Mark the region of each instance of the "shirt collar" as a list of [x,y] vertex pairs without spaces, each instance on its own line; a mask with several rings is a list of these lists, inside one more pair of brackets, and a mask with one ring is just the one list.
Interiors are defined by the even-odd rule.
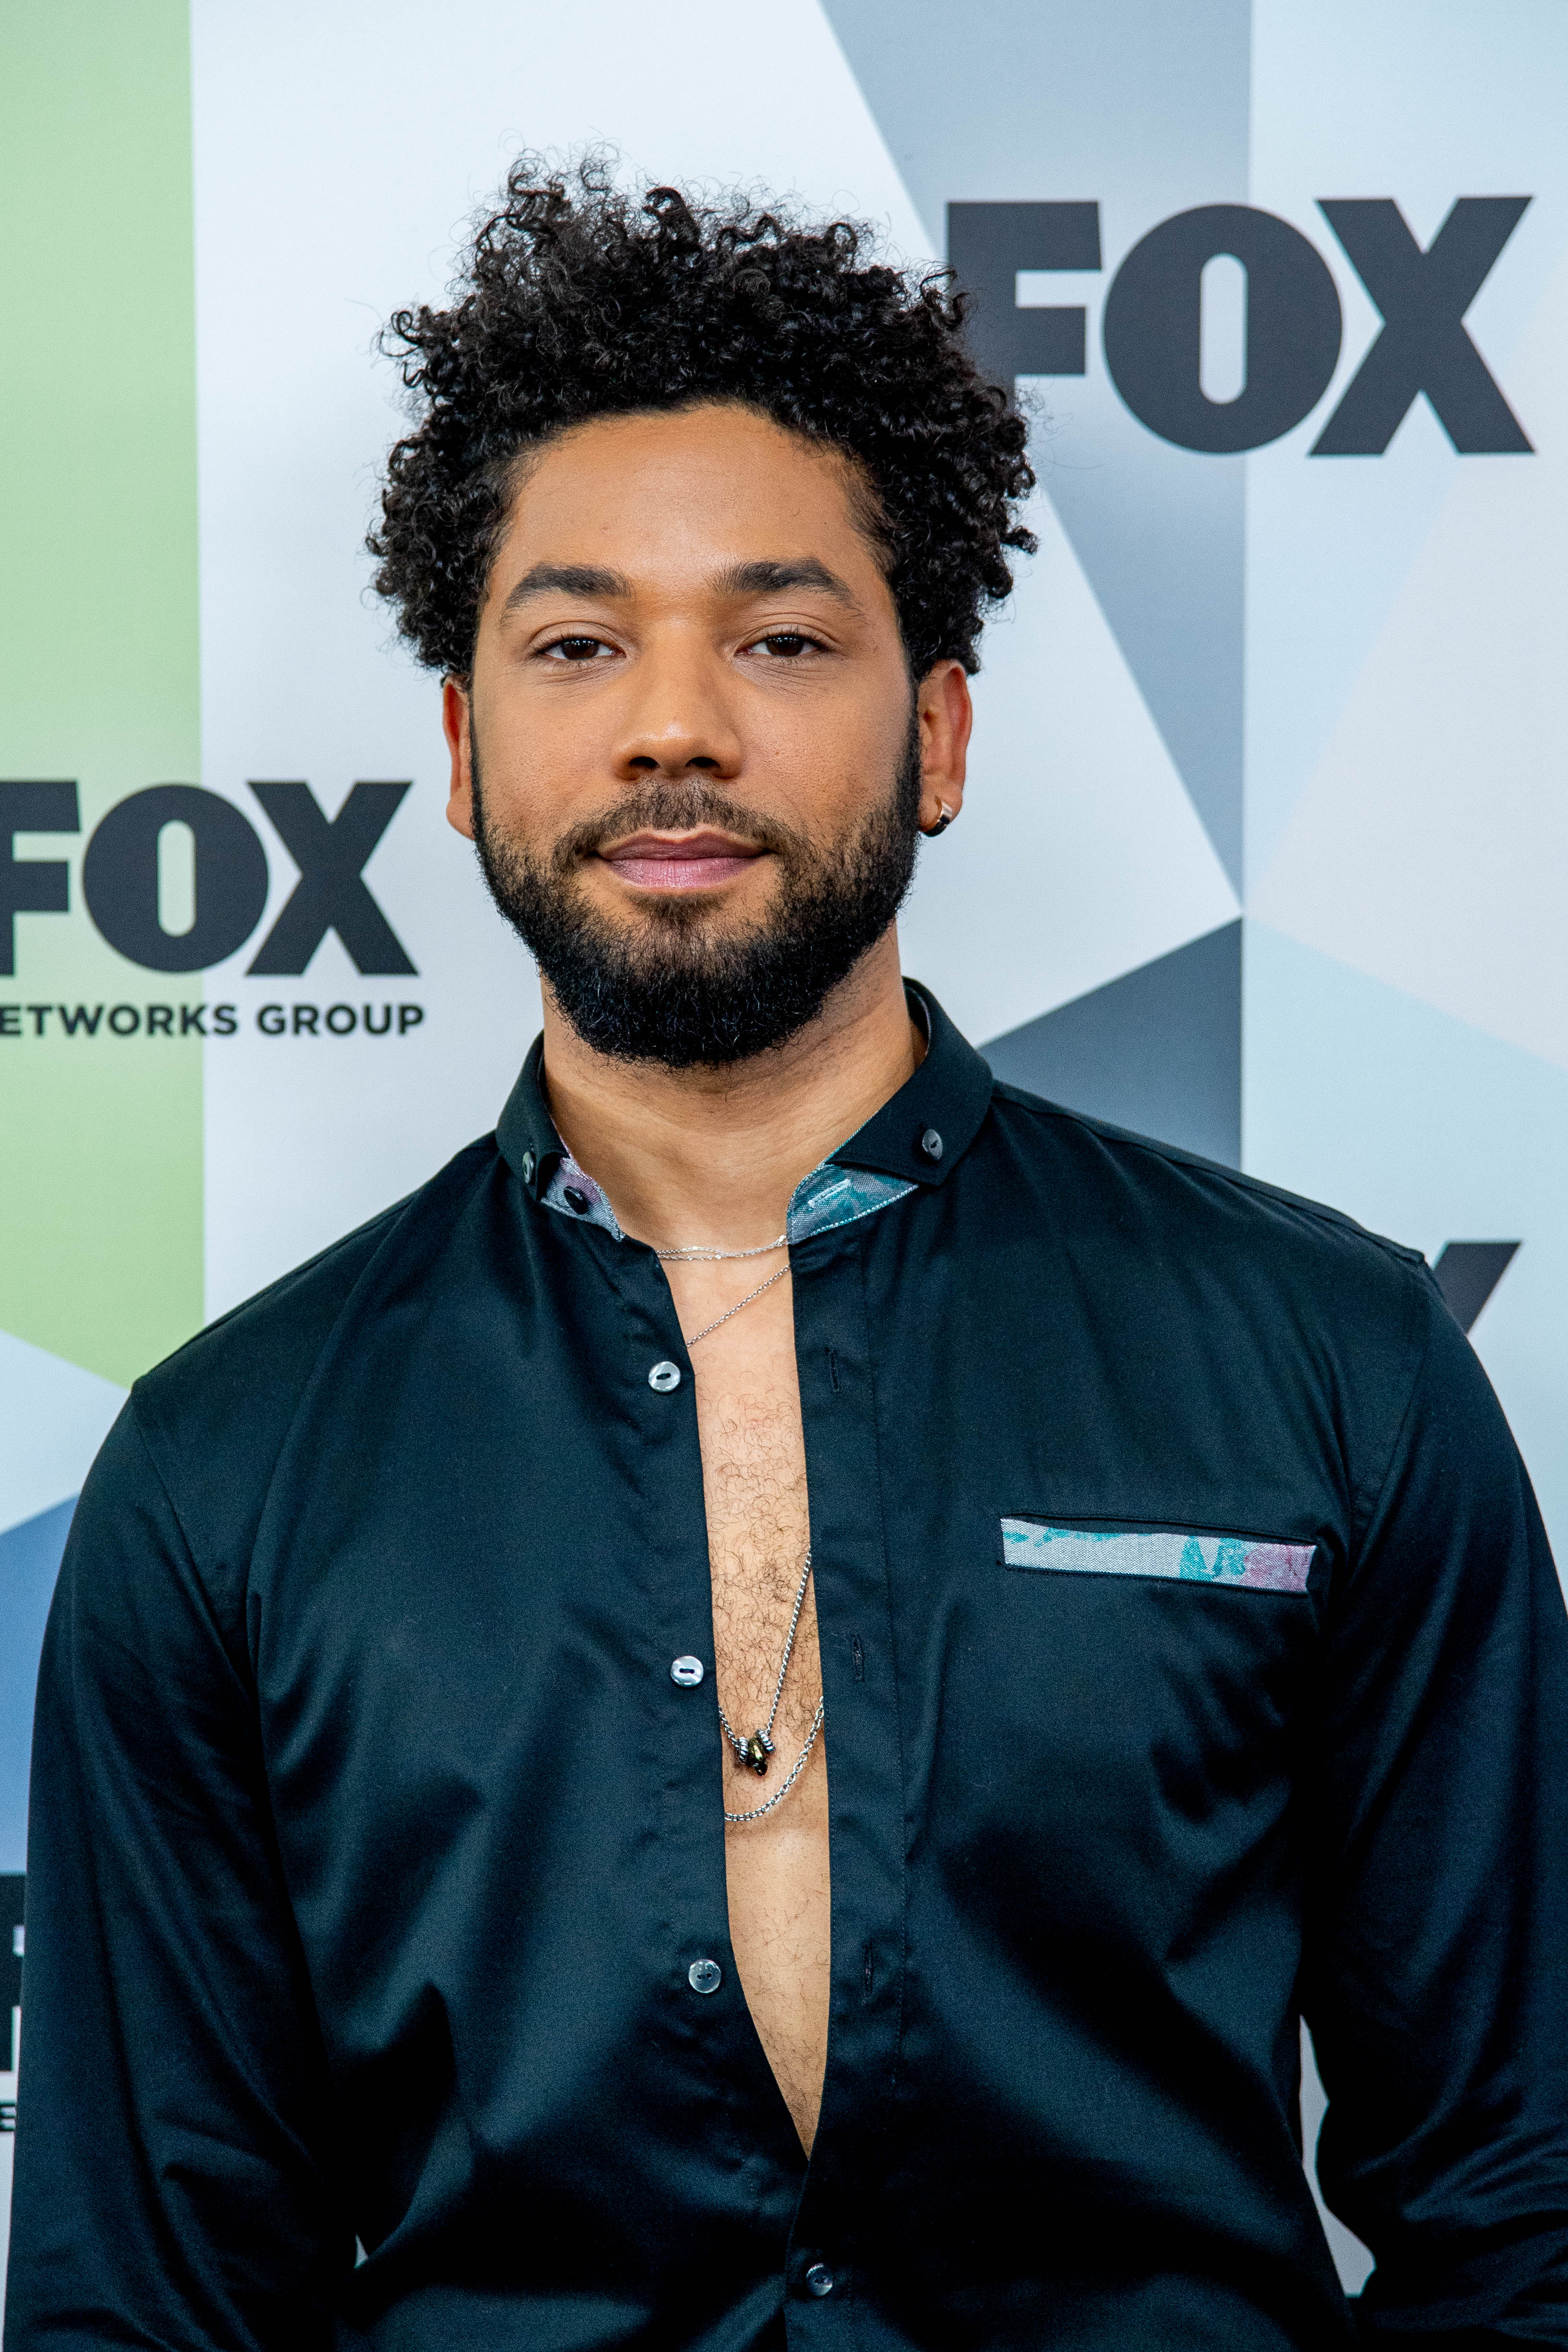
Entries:
[[[975,1137],[989,1108],[994,1078],[988,1066],[947,1017],[931,993],[916,982],[905,980],[911,1010],[925,1024],[929,1047],[921,1066],[887,1103],[798,1187],[792,1206],[792,1223],[824,1198],[821,1179],[830,1169],[862,1171],[897,1181],[894,1190],[867,1187],[865,1208],[835,1202],[835,1207],[858,1216],[868,1208],[913,1187],[936,1188],[945,1181]],[[535,1040],[498,1122],[497,1138],[501,1153],[529,1196],[539,1202],[551,1188],[568,1155],[548,1111],[541,1079],[542,1037]],[[810,1231],[847,1220],[841,1213],[824,1219],[812,1214]]]
[[905,989],[918,1014],[923,1012],[930,1043],[920,1068],[860,1129],[829,1156],[839,1166],[870,1170],[931,1189],[943,1184],[974,1139],[989,1108],[994,1082],[990,1067],[943,1012],[932,994],[918,982],[906,979]]

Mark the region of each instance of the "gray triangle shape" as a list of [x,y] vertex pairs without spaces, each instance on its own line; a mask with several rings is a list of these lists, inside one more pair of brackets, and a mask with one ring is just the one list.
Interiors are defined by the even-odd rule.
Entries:
[[1464,1331],[1469,1333],[1521,1246],[1518,1241],[1487,1242],[1457,1242],[1447,1243],[1433,1265],[1434,1275],[1449,1308]]
[[[1197,205],[1247,200],[1248,190],[1250,0],[1192,0],[1181,9],[1150,10],[1145,0],[1101,0],[1094,9],[1054,0],[1002,0],[967,16],[958,38],[951,10],[935,0],[824,0],[826,11],[936,249],[945,250],[947,205],[961,203],[1098,202],[1105,273],[1062,281],[1062,303],[1083,302],[1094,318],[1110,273],[1130,247],[1162,219]],[[1182,450],[1149,433],[1121,404],[1091,333],[1083,374],[1026,380],[1048,413],[1035,438],[1036,465],[1206,832],[1239,893],[1242,842],[1245,459]],[[987,341],[983,310],[972,331],[984,365]]]
[[1237,919],[997,1038],[981,1048],[997,1077],[1072,1108],[1238,1168],[1241,1151],[1241,923]]

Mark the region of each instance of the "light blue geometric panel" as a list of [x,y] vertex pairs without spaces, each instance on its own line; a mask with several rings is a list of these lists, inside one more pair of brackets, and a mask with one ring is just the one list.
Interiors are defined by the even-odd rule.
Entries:
[[[1340,367],[1327,396],[1299,428],[1248,457],[1247,538],[1247,868],[1249,891],[1263,879],[1331,738],[1447,502],[1458,491],[1490,502],[1515,458],[1459,453],[1429,402],[1416,396],[1380,456],[1325,460],[1311,454],[1317,437],[1377,342],[1381,320],[1312,196],[1329,186],[1399,186],[1410,236],[1429,243],[1451,208],[1454,187],[1542,183],[1506,138],[1490,163],[1466,172],[1446,153],[1449,195],[1436,199],[1431,165],[1394,167],[1384,128],[1363,125],[1359,152],[1346,158],[1322,132],[1323,111],[1346,82],[1343,55],[1324,43],[1316,16],[1309,37],[1297,10],[1288,43],[1266,35],[1255,42],[1254,202],[1300,221],[1336,268],[1347,314]],[[1534,202],[1507,240],[1466,316],[1465,334],[1478,336],[1510,401],[1537,417],[1552,408],[1521,373],[1515,337],[1500,347],[1484,331],[1500,316],[1517,320],[1521,288],[1551,305],[1547,262],[1563,246],[1561,220]],[[1482,569],[1442,546],[1435,558],[1440,593],[1464,599]],[[1510,549],[1520,590],[1528,599],[1542,577],[1515,532]],[[1536,499],[1546,488],[1537,456],[1512,493]],[[1303,78],[1315,69],[1317,106],[1303,104]],[[1479,687],[1473,671],[1457,680],[1461,694]],[[1390,30],[1408,56],[1409,37]],[[1276,34],[1285,11],[1270,9]]]
[[35,1518],[79,1491],[91,1463],[125,1400],[126,1391],[112,1381],[0,1329],[0,1531]]
[[1505,1408],[1535,1483],[1561,1570],[1568,1567],[1568,1222],[1563,1213],[1563,1169],[1568,1167],[1568,1073],[1247,919],[1244,930],[1243,1165],[1252,1173],[1343,1209],[1373,1230],[1418,1247],[1434,1262],[1448,1241],[1499,1237],[1521,1242],[1518,1256],[1480,1312],[1470,1336]]
[[33,1713],[40,1651],[48,1611],[75,1506],[74,1497],[0,1535],[0,1872],[21,1872],[26,1868],[26,1823]]
[[1354,194],[1394,197],[1421,245],[1429,245],[1458,195],[1468,191],[1529,190],[1535,199],[1467,312],[1466,328],[1538,446],[1558,439],[1562,373],[1554,367],[1545,402],[1520,378],[1519,346],[1542,305],[1568,227],[1568,144],[1563,138],[1563,92],[1568,84],[1568,11],[1530,0],[1497,0],[1485,13],[1485,38],[1467,39],[1458,15],[1410,0],[1368,8],[1359,0],[1259,0],[1253,16],[1251,202],[1300,226],[1335,268],[1346,310],[1341,369],[1320,407],[1297,432],[1248,457],[1247,592],[1247,788],[1246,826],[1249,888],[1260,877],[1447,493],[1464,476],[1519,461],[1458,457],[1426,397],[1417,398],[1379,459],[1310,460],[1306,454],[1380,331],[1380,316],[1318,210],[1318,199]]
[[1245,828],[1247,883],[1249,891],[1268,871],[1299,799],[1455,478],[1458,460],[1436,420],[1419,404],[1380,461],[1310,464],[1306,453],[1321,419],[1317,413],[1294,433],[1247,458],[1246,604],[1247,714]]

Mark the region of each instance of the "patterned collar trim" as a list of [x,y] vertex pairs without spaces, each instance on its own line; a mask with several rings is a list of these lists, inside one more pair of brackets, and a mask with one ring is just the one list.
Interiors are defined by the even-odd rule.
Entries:
[[[842,1168],[830,1158],[800,1182],[792,1197],[785,1229],[787,1240],[793,1244],[874,1213],[916,1189],[912,1183],[869,1171]],[[620,1242],[626,1238],[602,1188],[558,1145],[560,1157],[540,1197],[542,1205],[580,1223],[596,1225]]]
[[596,1225],[611,1234],[618,1241],[626,1239],[602,1189],[558,1143],[561,1157],[540,1198],[542,1206],[558,1212],[578,1223]]

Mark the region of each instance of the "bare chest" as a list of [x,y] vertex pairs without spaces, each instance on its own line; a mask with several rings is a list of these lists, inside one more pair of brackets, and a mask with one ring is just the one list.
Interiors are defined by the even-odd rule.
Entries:
[[728,1326],[700,1344],[693,1358],[721,1688],[750,1717],[776,1675],[784,1635],[800,1582],[809,1536],[806,1475],[787,1286],[744,1311],[756,1318],[749,1331]]
[[[745,1812],[775,1795],[807,1740],[822,1690],[814,1595],[808,1581],[782,1695],[777,1681],[809,1543],[808,1501],[788,1278],[692,1348],[711,1580],[718,1696],[741,1739],[773,1720],[773,1754],[763,1777],[738,1765],[724,1743],[725,1811]],[[761,1818],[726,1828],[726,1858],[731,1937],[744,1991],[763,2044],[806,2147],[816,2128],[826,2048],[830,1964],[826,1727],[799,1779],[781,1803]],[[733,1266],[669,1266],[671,1287],[684,1329],[697,1331],[742,1293]]]

